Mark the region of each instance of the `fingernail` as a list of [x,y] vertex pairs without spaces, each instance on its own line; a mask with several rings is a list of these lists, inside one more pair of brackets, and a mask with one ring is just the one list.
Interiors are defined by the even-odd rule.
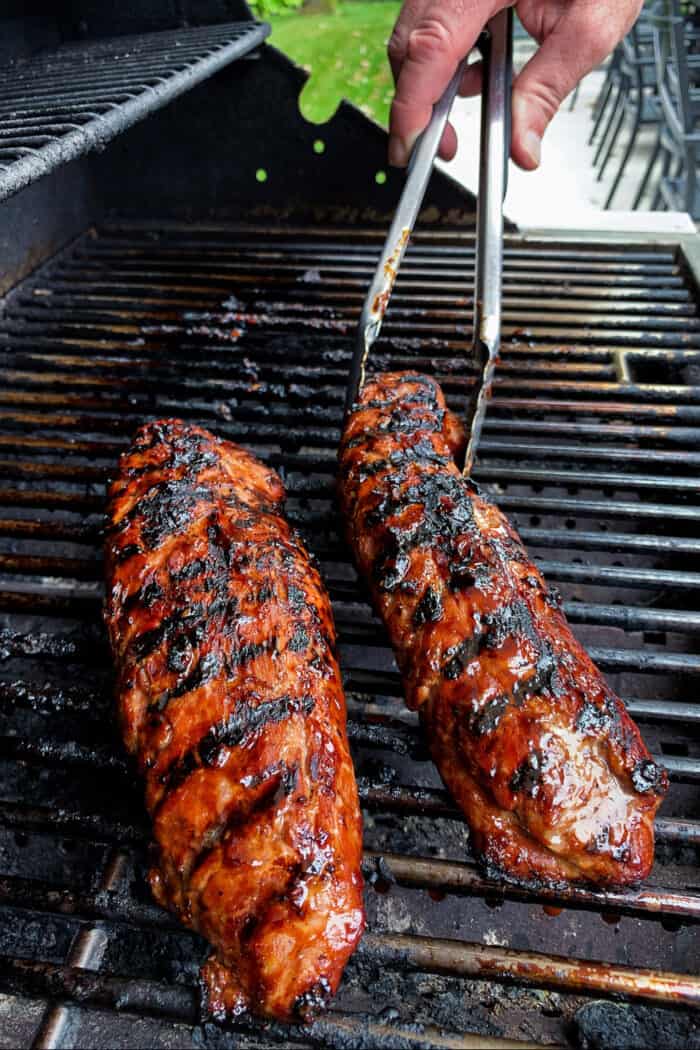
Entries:
[[407,167],[413,148],[418,137],[418,132],[405,138],[397,138],[391,137],[389,145],[388,156],[390,165],[398,167]]
[[539,166],[541,158],[541,138],[534,130],[530,129],[525,134],[523,140],[523,147],[534,168]]
[[408,160],[408,155],[406,151],[402,140],[392,137],[389,142],[388,151],[388,159],[389,165],[396,167],[406,167]]

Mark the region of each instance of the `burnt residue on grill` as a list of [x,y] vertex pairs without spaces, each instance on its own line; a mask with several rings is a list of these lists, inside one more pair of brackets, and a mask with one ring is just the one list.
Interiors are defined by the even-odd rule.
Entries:
[[[331,498],[352,332],[382,236],[366,231],[162,226],[118,222],[78,241],[10,295],[3,314],[0,413],[0,800],[0,985],[4,991],[71,1002],[77,1042],[95,1008],[106,1032],[117,1014],[121,1032],[142,1032],[148,1016],[162,1037],[191,1045],[306,1045],[346,1047],[459,1045],[464,1035],[565,1044],[579,1031],[609,1039],[629,1026],[612,1011],[625,1010],[662,1037],[692,1038],[688,1010],[658,1006],[697,994],[684,978],[697,951],[700,903],[695,887],[700,833],[695,820],[700,763],[695,688],[700,675],[697,540],[700,399],[687,366],[700,347],[695,295],[667,249],[506,244],[504,349],[474,476],[515,523],[566,614],[643,727],[656,763],[670,765],[672,788],[656,825],[658,862],[649,885],[602,896],[591,890],[511,885],[477,870],[466,825],[435,774],[417,723],[403,711],[397,670],[348,560]],[[177,416],[244,444],[281,472],[288,492],[287,513],[318,557],[333,599],[349,702],[349,730],[364,812],[369,938],[352,963],[332,1011],[307,1030],[198,1027],[196,973],[205,946],[151,903],[146,887],[148,829],[133,781],[114,739],[109,662],[101,630],[98,546],[104,484],[127,441],[146,418]],[[464,231],[422,231],[411,239],[371,367],[424,371],[442,381],[451,407],[460,410],[470,390],[468,297],[474,254]],[[677,976],[649,984],[623,972],[617,991],[629,1001],[614,1003],[597,961]],[[77,933],[97,929],[105,950],[72,967],[67,956]],[[479,714],[472,731],[490,733],[510,701],[504,695]],[[183,659],[198,613],[191,609],[173,647],[173,660]],[[426,591],[415,614],[427,623],[440,619],[439,603]],[[454,559],[453,587],[474,587],[475,575]],[[618,380],[617,358],[630,353],[633,384]],[[479,644],[493,642],[501,627],[482,623]],[[639,788],[653,788],[653,770],[638,770]],[[598,1019],[583,1013],[603,999],[607,1008]],[[603,708],[582,711],[582,718],[606,719]],[[192,761],[212,759],[215,739]],[[522,784],[534,783],[536,769],[521,769]],[[381,571],[394,571],[398,549]],[[563,971],[558,956],[579,962]]]
[[693,1018],[671,1010],[619,1003],[593,1002],[579,1008],[574,1017],[576,1044],[583,1050],[636,1050],[643,1046],[662,1047],[666,1050],[697,1050],[700,1046],[700,1029]]

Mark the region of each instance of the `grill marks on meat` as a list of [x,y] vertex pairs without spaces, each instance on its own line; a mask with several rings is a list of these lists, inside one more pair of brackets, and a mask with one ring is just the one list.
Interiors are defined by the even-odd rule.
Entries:
[[376,608],[387,626],[403,678],[408,706],[419,711],[436,765],[469,822],[476,851],[489,873],[524,883],[590,881],[602,884],[632,883],[647,876],[653,861],[653,818],[667,787],[667,774],[653,762],[632,719],[571,632],[555,592],[549,590],[508,521],[457,469],[454,459],[463,439],[459,423],[447,410],[440,386],[425,376],[402,373],[371,377],[349,419],[341,444],[339,490],[349,538],[360,571],[370,583]]
[[334,994],[344,966],[362,933],[361,826],[357,790],[346,737],[344,696],[335,654],[335,635],[329,600],[302,544],[282,516],[284,490],[279,477],[244,450],[176,420],[144,426],[120,463],[119,477],[111,486],[107,543],[107,624],[117,669],[117,694],[124,741],[143,773],[158,855],[150,878],[155,897],[211,942],[216,952],[202,970],[209,1011],[233,1016],[247,1008],[282,1019],[302,1018]]

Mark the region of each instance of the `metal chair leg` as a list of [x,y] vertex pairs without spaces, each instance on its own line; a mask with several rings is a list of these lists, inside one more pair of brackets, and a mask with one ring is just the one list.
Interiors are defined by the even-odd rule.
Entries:
[[685,210],[694,221],[699,217],[695,214],[696,196],[697,164],[695,153],[695,147],[686,144],[685,171]]
[[633,122],[628,142],[604,205],[605,210],[609,209],[612,202],[635,144],[641,123],[643,99],[640,94],[636,104]]
[[600,156],[604,148],[607,139],[610,132],[618,109],[623,100],[623,90],[622,85],[619,85],[612,104],[609,115],[607,120],[593,160],[593,166],[597,167]]
[[604,114],[613,91],[613,82],[611,77],[608,83],[604,90],[604,97],[600,107],[595,117],[594,124],[588,142],[588,146],[593,145],[599,128],[602,122]]
[[592,107],[592,119],[598,117],[601,109],[604,105],[604,98],[609,92],[612,83],[614,66],[613,60],[611,60],[607,68],[601,85]]
[[651,211],[664,210],[658,206],[663,202],[662,185],[663,181],[668,175],[672,157],[670,151],[664,150],[662,166],[657,186],[651,206]]
[[592,120],[598,120],[606,104],[613,86],[619,67],[619,57],[616,51],[611,58],[606,69],[605,75],[592,107]]
[[654,167],[658,159],[661,149],[661,130],[659,130],[651,155],[638,189],[633,204],[633,209],[636,210],[639,208]]
[[601,166],[597,176],[597,181],[601,181],[605,172],[609,160],[615,147],[625,119],[625,105],[623,99],[618,120],[615,126],[604,156],[601,162]]

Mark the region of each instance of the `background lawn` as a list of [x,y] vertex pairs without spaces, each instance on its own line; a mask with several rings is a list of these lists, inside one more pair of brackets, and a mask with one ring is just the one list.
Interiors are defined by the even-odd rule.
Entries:
[[386,56],[386,45],[401,6],[399,0],[376,0],[369,2],[352,1],[338,4],[337,12],[326,14],[304,14],[299,12],[271,17],[272,31],[270,42],[312,74],[301,95],[300,106],[303,115],[312,122],[323,123],[331,117],[343,96],[353,102],[367,115],[386,127],[393,93],[393,83]]

